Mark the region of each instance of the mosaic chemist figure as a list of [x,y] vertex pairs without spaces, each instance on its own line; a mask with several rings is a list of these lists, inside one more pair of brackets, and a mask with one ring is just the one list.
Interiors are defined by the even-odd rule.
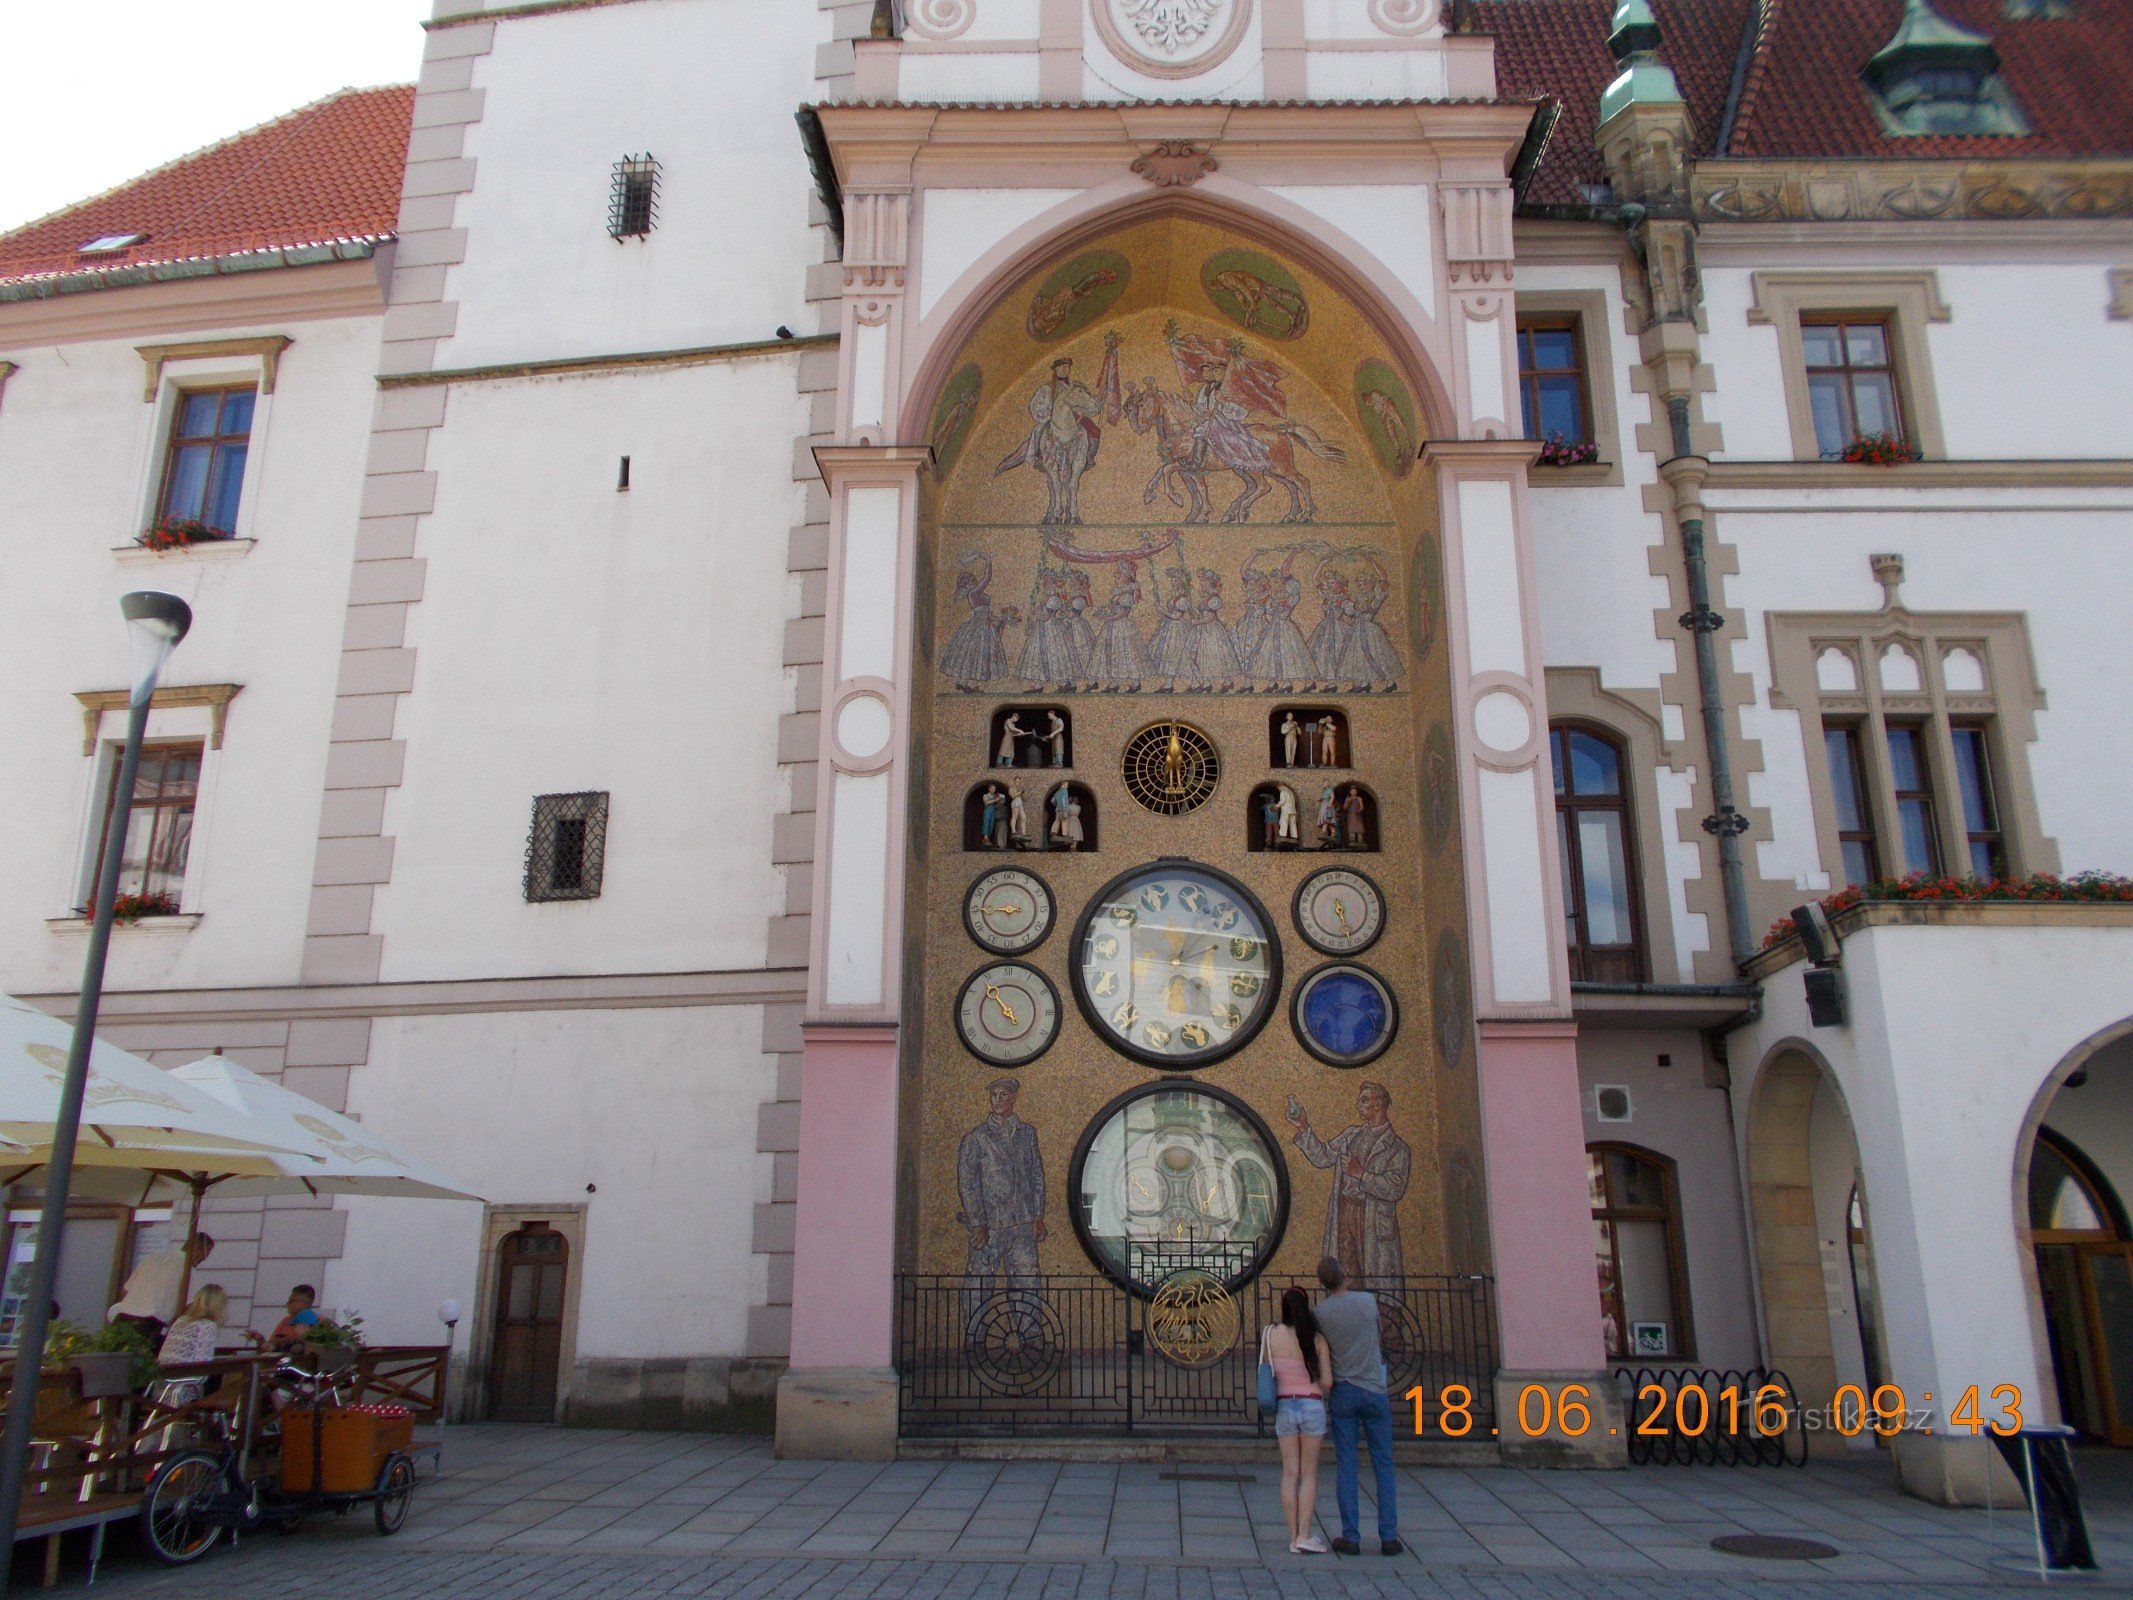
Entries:
[[1312,1128],[1303,1106],[1292,1094],[1286,1112],[1297,1148],[1312,1166],[1336,1172],[1327,1209],[1323,1253],[1340,1261],[1350,1277],[1366,1286],[1392,1286],[1404,1271],[1404,1253],[1396,1207],[1409,1187],[1413,1152],[1388,1122],[1391,1096],[1382,1084],[1366,1081],[1358,1087],[1357,1122],[1330,1139],[1321,1138]]
[[998,767],[1014,767],[1017,762],[1017,742],[1028,736],[1029,730],[1020,725],[1018,713],[1010,712],[1003,722],[995,762]]
[[1280,730],[1284,755],[1283,766],[1290,768],[1296,768],[1302,728],[1293,711],[1285,714]]
[[1023,464],[1045,474],[1049,496],[1043,524],[1080,524],[1079,491],[1081,479],[1097,458],[1104,424],[1117,424],[1122,414],[1117,359],[1119,336],[1113,331],[1104,335],[1104,358],[1095,390],[1074,379],[1072,358],[1054,360],[1049,381],[1032,393],[1027,407],[1033,423],[1026,440],[995,469],[995,477]]
[[1034,1291],[1038,1272],[1038,1246],[1046,1237],[1045,1173],[1036,1129],[1015,1114],[1020,1080],[1006,1076],[988,1085],[989,1115],[962,1137],[957,1149],[958,1222],[968,1230],[969,1244],[966,1272],[989,1292],[996,1277],[1004,1274],[1010,1290]]

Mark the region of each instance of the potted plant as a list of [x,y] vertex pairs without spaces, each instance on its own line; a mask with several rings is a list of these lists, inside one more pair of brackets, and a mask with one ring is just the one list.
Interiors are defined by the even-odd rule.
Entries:
[[164,892],[121,892],[114,898],[114,922],[121,925],[134,925],[144,917],[177,915],[180,908],[176,897]]
[[1598,461],[1598,447],[1596,441],[1573,442],[1559,432],[1550,434],[1542,444],[1536,464],[1548,467],[1563,467],[1590,464]]
[[196,518],[165,517],[136,536],[136,543],[145,548],[159,552],[187,548],[196,543],[224,541],[235,537],[230,530],[217,529]]
[[1849,463],[1884,466],[1910,463],[1918,459],[1918,452],[1900,435],[1893,433],[1861,433],[1855,435],[1842,453],[1842,461]]
[[146,1331],[137,1323],[114,1320],[87,1337],[69,1363],[82,1373],[83,1396],[91,1398],[132,1392],[146,1387],[156,1375],[156,1351]]
[[306,1349],[316,1357],[320,1372],[340,1372],[355,1364],[363,1347],[362,1330],[363,1318],[358,1314],[351,1313],[338,1318],[322,1315],[314,1326],[306,1331],[303,1343]]

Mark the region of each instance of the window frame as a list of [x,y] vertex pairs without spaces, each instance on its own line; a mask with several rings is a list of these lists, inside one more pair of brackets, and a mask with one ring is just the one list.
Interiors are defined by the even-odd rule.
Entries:
[[[1990,877],[2002,878],[2008,875],[2008,863],[1989,718],[1953,716],[1949,720],[1949,732],[1954,761],[1950,776],[1951,791],[1960,813],[1956,821],[1970,850],[1966,864],[1975,867],[1975,851],[1981,846],[1986,850]],[[1987,826],[1972,829],[1963,777],[1965,765],[1960,753],[1965,735],[1976,739],[1976,767],[1979,783],[1981,808]]]
[[[143,740],[141,751],[143,766],[151,754],[161,757],[173,752],[191,750],[196,764],[190,801],[182,813],[187,817],[184,863],[178,868],[173,914],[184,913],[206,774],[209,740],[203,736],[179,734]],[[122,745],[113,743],[105,771],[99,775],[95,825],[90,833],[90,848],[83,863],[80,889],[74,909],[76,916],[88,916],[119,798],[118,787],[122,766]],[[159,780],[159,800],[152,808],[159,816],[151,822],[148,855],[153,858],[155,838],[162,828]],[[136,889],[129,889],[121,876],[118,893],[146,893],[146,877]],[[127,808],[128,824],[139,802],[128,799]]]
[[[522,880],[522,896],[528,904],[595,900],[601,896],[604,885],[604,856],[607,839],[611,796],[610,791],[578,791],[534,796]],[[565,884],[557,882],[555,845],[566,824],[576,823],[581,829],[576,882]],[[547,877],[537,882],[536,873],[545,864]]]
[[[1817,440],[1821,460],[1840,460],[1852,441],[1865,435],[1858,418],[1857,382],[1860,376],[1878,375],[1887,377],[1896,424],[1893,436],[1916,449],[1903,396],[1903,375],[1897,359],[1897,333],[1889,314],[1830,311],[1805,314],[1801,317],[1802,363],[1811,409],[1815,377],[1837,375],[1842,381],[1843,412],[1849,430],[1832,451]],[[1810,328],[1835,328],[1840,359],[1836,366],[1817,365],[1806,357],[1806,330]],[[1886,360],[1877,365],[1856,363],[1851,359],[1851,330],[1875,328],[1881,335]]]
[[[1574,716],[1551,719],[1547,740],[1552,761],[1557,739],[1581,733],[1608,746],[1614,753],[1621,786],[1616,796],[1582,796],[1561,791],[1554,794],[1559,851],[1567,851],[1569,866],[1563,886],[1563,912],[1572,982],[1646,982],[1651,968],[1643,899],[1629,741],[1607,726]],[[1584,811],[1610,811],[1622,817],[1624,901],[1631,937],[1626,945],[1592,946],[1585,934],[1588,919],[1585,906],[1582,839],[1574,825],[1565,833],[1562,819],[1566,812],[1573,817]],[[1593,972],[1588,964],[1593,958],[1627,951],[1629,974]],[[1572,770],[1565,745],[1563,769],[1568,775]]]
[[[240,438],[246,455],[238,475],[237,503],[228,528],[215,528],[218,533],[233,539],[243,514],[253,446],[258,430],[262,386],[256,378],[173,384],[169,419],[163,435],[162,465],[150,511],[148,526],[156,526],[175,514],[167,508],[180,453],[187,446],[206,445],[210,451],[209,475],[202,487],[202,504],[197,519],[214,528],[205,515],[217,465],[223,451],[240,440],[236,434],[189,435],[181,433],[185,411],[190,400],[208,393],[223,396],[243,392],[252,395],[253,407],[245,434]],[[217,400],[217,423],[219,428],[223,401]]]
[[1906,426],[1906,439],[1921,460],[1944,460],[1948,456],[1931,368],[1927,325],[1951,320],[1952,312],[1941,294],[1936,270],[1900,270],[1753,271],[1753,300],[1745,316],[1748,324],[1774,328],[1793,459],[1817,464],[1825,461],[1814,426],[1801,323],[1834,317],[1883,321],[1889,329],[1898,413]]
[[[1676,1350],[1663,1357],[1641,1357],[1627,1348],[1631,1330],[1622,1304],[1619,1235],[1610,1234],[1613,1253],[1617,1324],[1627,1353],[1606,1355],[1610,1365],[1632,1365],[1651,1362],[1694,1364],[1697,1346],[1690,1289],[1677,1162],[1657,1151],[1625,1141],[1597,1140],[1586,1142],[1589,1187],[1591,1158],[1600,1156],[1603,1179],[1608,1185],[1608,1206],[1590,1209],[1592,1223],[1624,1221],[1661,1221],[1666,1229],[1670,1298],[1676,1332]],[[1654,1167],[1659,1173],[1665,1199],[1661,1207],[1626,1207],[1615,1204],[1604,1157],[1618,1153]],[[1603,1313],[1608,1302],[1600,1301]]]
[[[1577,311],[1520,311],[1515,315],[1514,342],[1517,353],[1522,420],[1528,438],[1539,441],[1545,437],[1536,431],[1540,414],[1538,378],[1570,376],[1575,378],[1581,434],[1567,443],[1599,445],[1594,435],[1591,388],[1581,314]],[[1528,367],[1524,348],[1528,332],[1559,332],[1568,334],[1574,358],[1571,368]],[[1523,415],[1529,402],[1533,410],[1530,417]]]
[[[1822,721],[1824,761],[1829,762],[1831,736],[1843,739],[1854,792],[1858,802],[1860,828],[1844,829],[1842,813],[1836,809],[1834,777],[1832,773],[1832,811],[1840,860],[1846,843],[1864,846],[1868,868],[1867,876],[1857,882],[1872,882],[1881,877],[1882,849],[1875,824],[1874,781],[1866,764],[1862,723],[1856,720],[1830,718]],[[1847,866],[1839,875],[1848,885],[1854,882]]]
[[[1571,321],[1576,329],[1588,437],[1598,450],[1598,458],[1590,463],[1567,466],[1534,466],[1528,470],[1530,481],[1541,487],[1618,486],[1623,482],[1621,434],[1616,407],[1615,370],[1609,327],[1622,323],[1625,314],[1620,301],[1611,290],[1520,290],[1516,293],[1513,315],[1514,359],[1516,363],[1518,327],[1530,321]],[[1521,413],[1523,409],[1523,381],[1520,377]]]

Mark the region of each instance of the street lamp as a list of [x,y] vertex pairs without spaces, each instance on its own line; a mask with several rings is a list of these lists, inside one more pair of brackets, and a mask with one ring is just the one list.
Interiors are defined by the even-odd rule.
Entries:
[[149,590],[124,594],[119,606],[128,623],[131,684],[127,730],[90,906],[92,920],[72,1040],[55,1123],[26,1301],[22,1308],[4,1439],[0,1441],[0,1562],[11,1561],[36,1404],[42,1360],[94,1030],[99,1009],[118,880],[128,828],[121,807],[130,805],[150,706],[161,670],[191,626],[192,612],[184,600],[167,593]]

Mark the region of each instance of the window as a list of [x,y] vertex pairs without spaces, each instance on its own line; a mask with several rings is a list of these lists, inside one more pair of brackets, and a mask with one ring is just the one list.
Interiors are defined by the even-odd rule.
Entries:
[[1863,435],[1885,436],[1901,441],[1906,439],[1899,403],[1890,329],[1885,319],[1848,317],[1825,320],[1802,320],[1800,334],[1817,447],[1822,460],[1839,460],[1854,440]]
[[1881,876],[1859,747],[1859,730],[1853,725],[1825,726],[1824,739],[1846,883],[1861,886]]
[[197,521],[225,536],[234,531],[243,481],[256,396],[254,386],[180,391],[159,502],[158,521]]
[[1886,732],[1889,761],[1889,774],[1895,800],[1898,829],[1906,872],[1940,875],[1941,863],[1932,792],[1924,747],[1926,730],[1920,725],[1889,724]]
[[1610,1360],[1694,1359],[1694,1341],[1688,1311],[1674,1163],[1651,1152],[1618,1143],[1588,1146],[1588,1176],[1602,1325]]
[[636,156],[626,156],[614,164],[608,232],[617,240],[648,235],[656,223],[659,165],[649,153]]
[[1520,317],[1517,329],[1522,418],[1526,438],[1544,442],[1541,465],[1578,465],[1599,459],[1592,422],[1579,319],[1576,315]]
[[1634,853],[1621,745],[1605,733],[1578,725],[1556,725],[1550,735],[1571,973],[1574,982],[1641,982],[1646,975],[1632,867]]
[[1991,778],[1991,767],[1985,726],[1977,724],[1955,724],[1951,729],[1957,790],[1961,804],[1970,875],[1984,880],[2006,876],[2006,866]]
[[526,859],[524,894],[529,903],[597,898],[601,892],[609,795],[605,791],[536,796]]
[[[170,915],[179,912],[204,752],[200,741],[147,744],[142,749],[132,792],[125,802],[121,825],[125,830],[117,894],[132,898],[134,915]],[[113,821],[121,816],[118,761],[114,758],[95,849],[87,865],[84,902],[93,894],[96,875]]]

